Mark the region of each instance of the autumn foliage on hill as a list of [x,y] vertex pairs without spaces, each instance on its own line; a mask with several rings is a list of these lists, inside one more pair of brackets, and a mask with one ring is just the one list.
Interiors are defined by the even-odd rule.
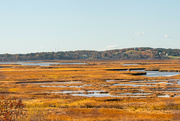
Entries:
[[172,57],[178,58],[180,55],[180,49],[171,49],[155,48],[151,48],[145,47],[147,48],[134,48],[120,49],[101,51],[82,50],[76,51],[71,51],[61,52],[63,51],[57,52],[41,52],[37,53],[21,54],[1,54],[0,57],[0,61],[18,61],[37,60],[53,60],[57,59],[66,60],[76,60],[80,59],[97,60],[128,60],[147,59],[168,59]]

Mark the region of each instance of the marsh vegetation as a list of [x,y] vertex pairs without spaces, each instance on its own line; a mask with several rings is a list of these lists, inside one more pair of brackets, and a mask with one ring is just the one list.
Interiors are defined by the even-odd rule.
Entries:
[[[177,121],[180,117],[180,60],[141,60],[133,61],[126,60],[122,61],[58,61],[51,65],[50,62],[45,62],[50,65],[37,66],[39,65],[33,65],[33,61],[30,65],[5,63],[0,64],[0,92],[1,110],[4,105],[8,105],[0,112],[0,117],[2,120],[6,118],[13,118],[13,120],[57,120],[114,120],[132,120],[136,121],[141,120],[172,120]],[[10,112],[6,115],[5,117],[6,112]],[[58,64],[60,63],[67,63],[65,64]]]

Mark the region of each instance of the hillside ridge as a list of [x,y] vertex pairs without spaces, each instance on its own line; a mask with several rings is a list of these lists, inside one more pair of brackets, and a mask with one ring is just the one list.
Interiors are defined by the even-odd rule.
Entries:
[[169,59],[180,58],[180,49],[174,49],[156,48],[144,47],[141,47],[137,48],[132,48],[118,49],[101,51],[87,50],[68,51],[50,52],[42,52],[23,54],[0,54],[0,61],[20,61],[39,60],[82,60],[130,60],[149,59]]

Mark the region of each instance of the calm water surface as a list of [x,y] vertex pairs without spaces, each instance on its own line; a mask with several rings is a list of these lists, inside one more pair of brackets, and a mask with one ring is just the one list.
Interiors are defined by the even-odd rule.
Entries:
[[146,73],[147,74],[143,76],[152,77],[167,77],[174,76],[180,74],[180,72],[166,72],[152,71],[138,70],[131,70],[134,71],[145,71]]
[[79,64],[88,64],[86,63],[56,63],[50,62],[36,61],[19,61],[17,62],[0,62],[0,64],[18,64],[23,65],[36,66],[44,66],[57,65],[55,64],[62,65],[66,65],[71,64],[69,65],[76,64],[74,65]]
[[121,64],[124,65],[141,65],[138,63],[124,63],[126,64]]

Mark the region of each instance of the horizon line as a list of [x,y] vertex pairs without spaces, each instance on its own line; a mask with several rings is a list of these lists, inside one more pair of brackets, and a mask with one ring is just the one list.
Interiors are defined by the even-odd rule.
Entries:
[[180,49],[178,48],[168,48],[154,47],[128,47],[130,48],[126,47],[128,48],[119,48],[109,49],[99,50],[95,50],[91,49],[93,50],[88,49],[86,50],[86,49],[72,50],[68,50],[54,51],[40,51],[34,52],[20,53],[0,53],[2,55],[7,54],[11,55],[20,54],[25,54],[40,53],[50,53],[55,52],[53,53],[64,52],[77,51],[97,51],[101,52],[106,51],[117,50],[130,49],[135,48],[133,49],[138,48],[143,48],[158,49]]

